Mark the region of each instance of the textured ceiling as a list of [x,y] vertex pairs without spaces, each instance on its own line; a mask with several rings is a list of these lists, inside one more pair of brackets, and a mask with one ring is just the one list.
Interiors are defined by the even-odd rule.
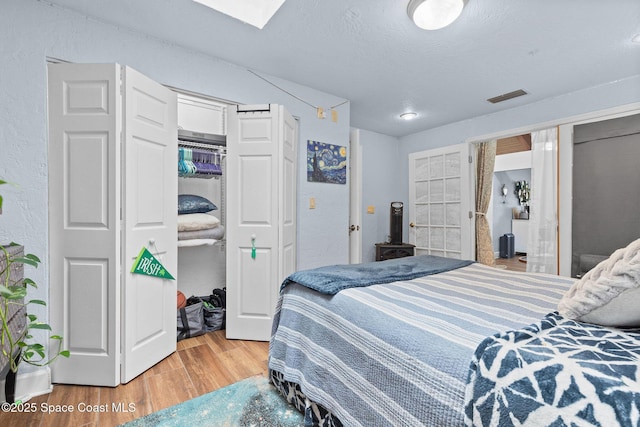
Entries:
[[[449,27],[431,32],[418,29],[406,16],[407,0],[287,0],[262,30],[188,0],[49,0],[54,3],[106,22],[137,31],[270,75],[310,87],[351,100],[351,126],[394,136],[401,136],[477,116],[483,115],[640,74],[640,44],[633,44],[630,38],[640,33],[640,0],[469,0],[460,18]],[[485,99],[523,88],[528,95],[497,104],[488,103]],[[402,121],[397,115],[408,110],[417,111],[419,117],[411,122]]]

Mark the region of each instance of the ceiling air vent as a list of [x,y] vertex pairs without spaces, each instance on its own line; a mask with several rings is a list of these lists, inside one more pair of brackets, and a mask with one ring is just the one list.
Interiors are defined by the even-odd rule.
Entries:
[[488,101],[495,104],[496,103],[502,102],[511,99],[522,96],[527,94],[527,92],[521,89],[518,89],[518,90],[507,93],[491,98],[487,99],[487,102]]

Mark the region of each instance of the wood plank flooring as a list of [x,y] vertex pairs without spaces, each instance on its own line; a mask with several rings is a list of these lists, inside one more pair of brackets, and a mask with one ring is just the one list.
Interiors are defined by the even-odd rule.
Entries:
[[519,271],[523,272],[526,271],[526,262],[522,262],[520,259],[525,255],[519,254],[511,258],[496,258],[495,260],[496,266],[504,266],[505,269],[515,271]]
[[[46,427],[71,426],[94,427],[115,426],[210,392],[249,377],[257,375],[267,375],[268,342],[229,340],[225,339],[225,331],[216,331],[201,336],[177,342],[177,351],[130,382],[114,388],[55,384],[52,393],[32,398],[26,407],[36,409],[32,412],[10,413],[0,410],[0,427]],[[62,406],[72,408],[74,412],[61,412]]]

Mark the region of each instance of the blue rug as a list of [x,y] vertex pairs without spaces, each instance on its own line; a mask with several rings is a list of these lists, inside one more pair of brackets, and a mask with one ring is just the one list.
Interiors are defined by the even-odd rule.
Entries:
[[241,426],[270,427],[296,427],[304,425],[303,416],[279,394],[277,390],[269,383],[267,378],[260,376],[255,376],[207,394],[148,415],[125,424],[126,427],[187,426],[227,426],[232,427]]

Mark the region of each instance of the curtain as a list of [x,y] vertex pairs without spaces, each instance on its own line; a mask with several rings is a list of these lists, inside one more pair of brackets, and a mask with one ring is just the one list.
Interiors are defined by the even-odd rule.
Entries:
[[497,140],[477,144],[476,151],[477,168],[476,183],[476,202],[475,209],[476,241],[476,260],[484,265],[494,266],[495,264],[491,231],[486,215],[491,198],[492,190],[492,184],[494,169]]
[[529,227],[527,255],[527,271],[557,274],[557,139],[557,128],[554,128],[531,133],[532,146],[531,195],[529,221]]

